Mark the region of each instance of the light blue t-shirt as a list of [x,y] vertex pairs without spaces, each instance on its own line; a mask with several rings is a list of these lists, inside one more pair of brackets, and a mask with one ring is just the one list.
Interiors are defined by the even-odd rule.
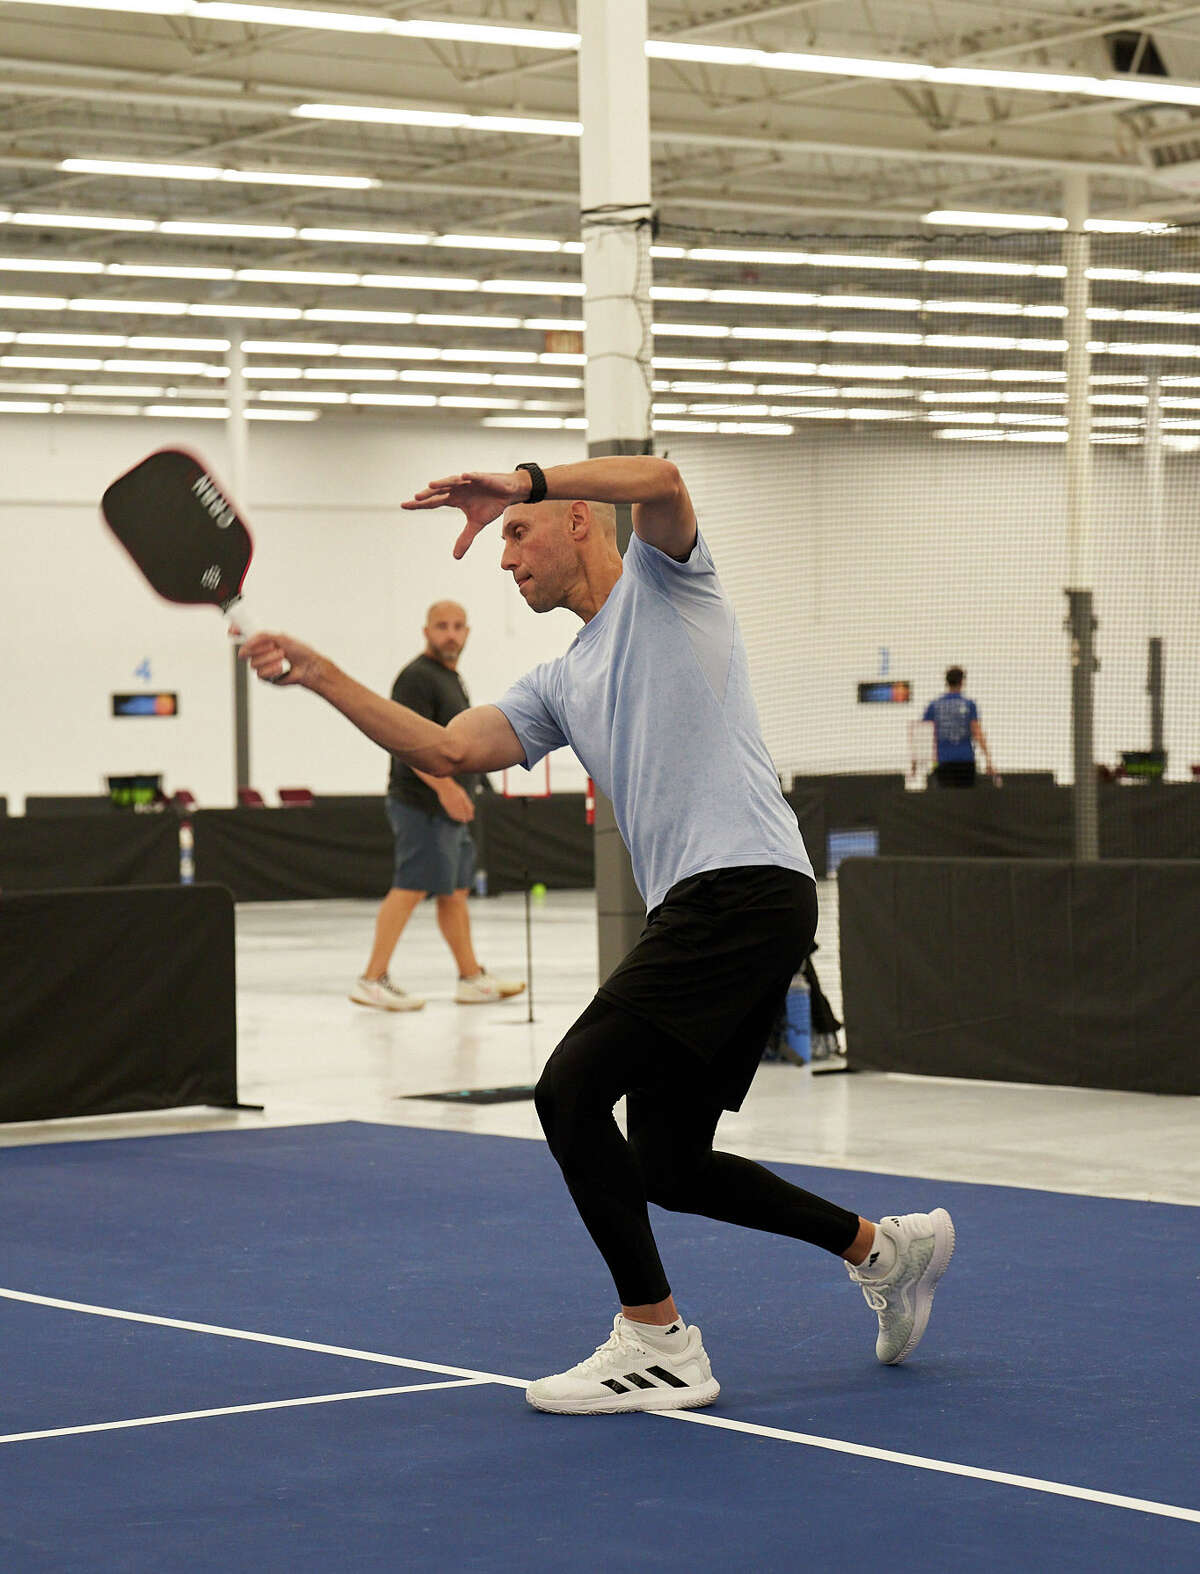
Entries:
[[624,571],[598,614],[583,627],[562,657],[532,669],[497,702],[524,748],[527,769],[555,748],[570,745],[595,783],[612,800],[618,829],[631,854],[634,876],[649,911],[656,907],[675,883],[703,871],[747,865],[776,866],[813,874],[793,812],[782,795],[775,768],[762,739],[743,640],[705,544],[700,536],[687,561],[679,563],[634,535],[624,556]]
[[928,704],[922,720],[934,723],[938,763],[973,762],[975,757],[971,726],[979,718],[976,703],[957,691],[948,691]]

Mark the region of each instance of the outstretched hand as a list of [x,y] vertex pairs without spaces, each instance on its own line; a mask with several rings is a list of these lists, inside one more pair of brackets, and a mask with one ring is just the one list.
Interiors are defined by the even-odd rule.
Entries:
[[466,523],[454,545],[453,556],[458,560],[464,556],[476,536],[511,505],[529,497],[531,479],[526,471],[508,473],[465,473],[434,481],[400,505],[406,510],[426,510],[446,506],[458,508],[464,513]]

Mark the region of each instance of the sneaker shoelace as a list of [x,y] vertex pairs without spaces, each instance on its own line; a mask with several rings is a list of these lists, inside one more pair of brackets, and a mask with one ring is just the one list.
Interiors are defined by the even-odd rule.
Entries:
[[579,1364],[579,1369],[589,1372],[599,1370],[609,1363],[621,1347],[622,1341],[618,1332],[615,1330],[604,1343],[596,1348],[592,1355]]
[[882,1313],[889,1309],[889,1302],[886,1295],[879,1289],[865,1282],[860,1280],[865,1298],[870,1308],[877,1313]]

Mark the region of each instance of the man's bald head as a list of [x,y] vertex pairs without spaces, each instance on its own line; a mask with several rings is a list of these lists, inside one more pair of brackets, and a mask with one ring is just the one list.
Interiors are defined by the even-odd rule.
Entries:
[[454,670],[469,632],[466,610],[456,601],[447,599],[433,602],[427,611],[424,632],[426,643],[424,654],[449,669]]
[[440,600],[431,604],[426,613],[426,626],[430,625],[440,618],[450,615],[457,615],[465,625],[467,618],[466,611],[460,604],[452,600]]

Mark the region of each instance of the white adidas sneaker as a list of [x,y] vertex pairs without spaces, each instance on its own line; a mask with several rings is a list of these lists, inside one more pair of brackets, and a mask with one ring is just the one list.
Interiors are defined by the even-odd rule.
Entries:
[[616,1314],[611,1337],[588,1358],[565,1372],[541,1378],[525,1390],[528,1403],[538,1410],[561,1414],[603,1414],[620,1412],[701,1408],[712,1403],[720,1394],[697,1326],[687,1327],[687,1345],[678,1354],[668,1354],[642,1341],[622,1314]]
[[872,1276],[866,1265],[846,1264],[850,1278],[861,1286],[864,1297],[878,1318],[877,1359],[886,1364],[899,1364],[914,1351],[926,1330],[935,1289],[951,1259],[955,1246],[955,1227],[946,1209],[937,1209],[928,1214],[920,1213],[883,1218],[876,1227],[896,1245],[896,1261],[886,1275]]
[[508,980],[494,977],[481,968],[479,973],[471,978],[458,980],[455,996],[456,1003],[467,1004],[487,1003],[517,995],[526,989],[525,981]]
[[380,979],[358,978],[348,997],[352,1003],[388,1011],[407,1012],[422,1009],[426,1003],[424,998],[409,994],[391,982],[386,972]]

